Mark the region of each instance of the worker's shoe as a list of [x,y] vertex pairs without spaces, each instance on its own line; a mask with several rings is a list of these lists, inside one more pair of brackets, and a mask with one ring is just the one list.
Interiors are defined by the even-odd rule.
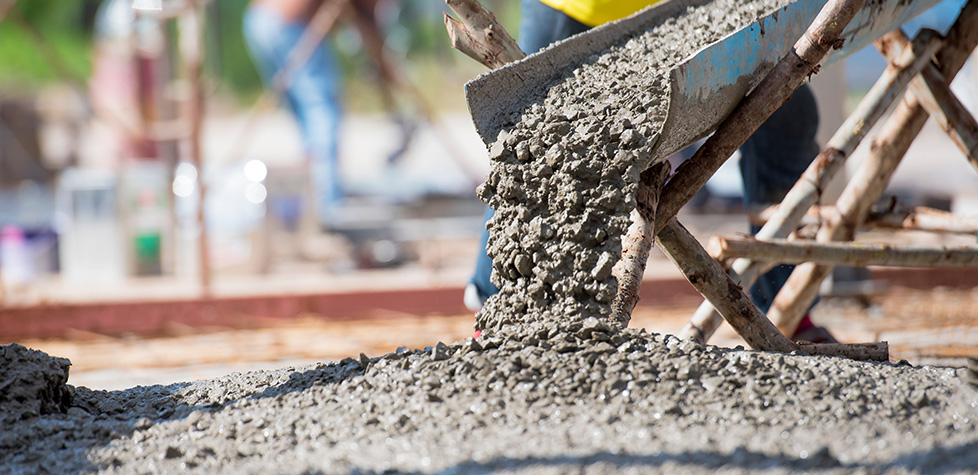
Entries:
[[480,311],[489,297],[482,294],[474,283],[469,283],[465,288],[463,298],[463,302],[467,309],[476,312]]
[[790,339],[794,341],[805,341],[813,343],[838,343],[838,341],[828,330],[823,327],[816,326],[811,320],[810,315],[806,314]]

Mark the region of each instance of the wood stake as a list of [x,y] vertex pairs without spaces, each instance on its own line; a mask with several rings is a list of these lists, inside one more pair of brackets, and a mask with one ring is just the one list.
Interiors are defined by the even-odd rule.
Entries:
[[769,321],[737,283],[732,280],[720,266],[703,248],[699,242],[674,218],[666,222],[664,228],[658,230],[657,241],[664,252],[683,273],[687,280],[716,307],[725,320],[740,334],[751,347],[757,350],[789,352],[798,350],[798,346],[778,331],[776,327]]
[[[895,201],[886,209],[872,209],[860,229],[869,230],[878,228],[973,235],[978,233],[978,217],[970,216],[958,216],[946,211],[920,206],[910,208]],[[798,226],[819,225],[827,221],[828,217],[837,212],[833,206],[820,206],[816,205],[811,207],[799,223]],[[778,205],[774,205],[752,214],[750,218],[752,225],[763,226],[777,211]]]
[[[930,64],[910,84],[911,90],[924,108],[971,162],[974,167],[978,168],[978,122],[952,92],[934,65]],[[876,43],[877,49],[892,62],[906,46],[908,42],[907,36],[902,30],[898,29],[880,38]]]
[[906,245],[894,245],[882,243],[848,243],[838,242],[822,243],[798,240],[773,239],[764,241],[748,238],[733,238],[713,237],[708,248],[710,255],[719,260],[741,257],[762,261],[770,261],[785,264],[799,264],[804,262],[861,267],[874,265],[881,266],[926,267],[955,267],[978,266],[978,246],[954,247],[916,244]]
[[651,167],[641,174],[637,192],[637,207],[631,213],[632,223],[622,240],[622,258],[614,267],[613,272],[618,281],[618,290],[612,305],[611,321],[616,322],[624,328],[628,326],[633,309],[640,299],[639,292],[649,254],[654,241],[655,210],[662,184],[669,174],[669,162],[662,162]]
[[503,26],[498,22],[494,15],[480,4],[478,0],[445,0],[446,4],[459,16],[460,22],[444,12],[444,22],[453,46],[460,51],[491,69],[495,69],[523,58],[526,56]]
[[843,357],[863,361],[889,361],[888,342],[850,344],[836,343],[825,343],[819,344],[807,342],[796,342],[801,350],[810,355],[833,356]]
[[191,159],[198,172],[197,184],[199,192],[196,213],[196,220],[199,232],[197,243],[199,257],[198,268],[202,297],[209,298],[212,294],[212,272],[208,244],[208,230],[205,212],[207,188],[203,173],[204,165],[202,154],[202,135],[204,108],[202,59],[201,54],[203,50],[203,14],[196,0],[189,0],[188,8],[180,17],[181,38],[180,49],[187,81],[190,86],[190,94],[188,111],[190,128],[189,144]]

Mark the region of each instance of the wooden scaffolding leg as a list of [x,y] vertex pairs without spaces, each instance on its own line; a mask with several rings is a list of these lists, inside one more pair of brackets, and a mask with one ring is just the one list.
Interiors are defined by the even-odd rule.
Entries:
[[[967,216],[955,215],[950,212],[921,206],[911,207],[906,206],[891,198],[888,208],[879,208],[875,205],[860,229],[871,229],[880,228],[901,230],[974,235],[978,232],[978,216]],[[836,212],[833,206],[813,205],[802,219],[799,226],[818,225]],[[751,216],[751,224],[763,226],[777,210],[778,205],[774,205]]]
[[[952,92],[935,65],[929,64],[910,84],[911,90],[928,113],[965,155],[974,167],[978,169],[978,122]],[[880,38],[875,44],[888,61],[893,62],[908,42],[907,37],[903,31],[899,29]]]
[[651,167],[642,173],[637,191],[636,209],[632,213],[632,223],[622,240],[622,259],[614,266],[613,273],[618,281],[618,290],[612,305],[611,320],[623,327],[627,327],[633,310],[639,299],[639,292],[649,254],[653,244],[655,233],[653,227],[655,220],[655,210],[661,188],[670,171],[668,162],[662,162]]
[[[922,30],[911,46],[903,52],[895,64],[889,65],[877,82],[831,139],[825,148],[816,158],[785,196],[781,204],[755,236],[760,239],[785,238],[794,230],[810,208],[821,198],[821,192],[843,167],[846,161],[865,136],[897,98],[911,80],[927,64],[940,45],[940,36],[931,30]],[[706,342],[723,321],[708,301],[700,305],[690,322],[678,335],[683,338],[692,338]],[[738,259],[732,264],[731,275],[740,285],[749,286],[756,281],[767,263],[763,262],[754,262],[748,259]]]
[[811,75],[832,48],[839,43],[841,34],[856,13],[862,8],[866,0],[830,0],[822,9],[814,21],[789,52],[762,81],[731,113],[720,125],[715,132],[691,158],[678,167],[674,176],[664,187],[656,215],[655,229],[660,229],[700,190],[719,168],[757,129],[772,114],[786,102],[807,77]]
[[[830,241],[851,240],[855,230],[888,184],[897,166],[928,118],[928,114],[912,92],[905,95],[903,100],[885,124],[873,144],[868,156],[838,200],[837,212],[819,231],[817,239],[824,242]],[[811,264],[802,264],[797,267],[775,299],[768,315],[784,333],[792,334],[813,300],[821,283],[831,271],[831,266]],[[978,2],[968,2],[949,31],[944,45],[936,55],[937,63],[944,82],[949,83],[961,68],[978,42]]]
[[453,47],[491,69],[495,69],[509,63],[524,58],[525,54],[509,34],[496,19],[494,15],[477,0],[445,0],[446,4],[458,15],[460,20],[456,20],[444,12],[444,21]]
[[798,346],[786,338],[765,316],[738,284],[729,277],[716,260],[711,257],[699,243],[674,217],[666,223],[663,229],[657,230],[657,241],[665,253],[682,272],[688,281],[702,294],[715,305],[719,312],[753,349],[787,352],[798,350]]
[[759,240],[747,238],[734,238],[714,237],[708,246],[709,254],[719,260],[740,257],[744,257],[760,261],[768,261],[786,264],[798,264],[806,262],[861,267],[877,265],[911,267],[971,267],[978,266],[978,247],[972,246],[949,247],[940,245],[918,244],[899,245],[880,243],[818,242],[807,240],[787,240],[783,239]]

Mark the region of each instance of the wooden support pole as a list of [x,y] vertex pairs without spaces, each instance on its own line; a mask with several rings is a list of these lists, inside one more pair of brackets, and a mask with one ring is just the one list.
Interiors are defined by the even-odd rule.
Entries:
[[[924,30],[893,66],[889,66],[830,141],[827,146],[816,158],[786,195],[774,214],[756,235],[760,239],[782,238],[788,236],[794,230],[805,215],[806,211],[820,199],[822,191],[843,167],[846,161],[868,132],[883,115],[911,80],[929,61],[940,45],[940,37],[932,31]],[[706,341],[722,322],[721,317],[712,310],[708,302],[704,302],[696,311],[690,322],[678,335],[684,338],[694,338]],[[754,263],[746,259],[738,259],[731,267],[731,274],[735,281],[744,286],[752,285],[763,272],[764,263]]]
[[[978,168],[978,122],[952,92],[934,64],[929,64],[910,84],[911,90],[924,108],[969,160],[974,167]],[[875,45],[887,59],[892,62],[906,46],[908,42],[907,35],[899,29],[881,37]]]
[[925,207],[915,207],[907,210],[899,208],[884,212],[871,211],[865,222],[867,228],[873,227],[936,232],[940,232],[973,235],[978,234],[978,217],[970,216],[957,216],[949,212]]
[[815,69],[832,48],[841,47],[840,36],[855,14],[864,4],[866,0],[830,0],[822,9],[814,21],[790,51],[761,82],[731,113],[721,124],[715,132],[693,156],[678,167],[674,177],[665,185],[657,212],[655,229],[661,229],[706,183],[719,168],[757,129],[772,114],[786,102],[807,77],[814,73]]
[[823,243],[800,240],[787,240],[783,239],[759,240],[748,238],[735,238],[713,237],[708,246],[709,254],[719,260],[742,257],[760,261],[769,261],[787,264],[799,264],[804,262],[861,267],[873,265],[882,266],[923,267],[955,267],[978,266],[978,247],[972,246],[951,247],[947,246],[914,244],[902,245],[879,243],[851,243],[835,242]]
[[796,342],[801,350],[810,355],[831,356],[836,356],[863,361],[889,361],[888,342],[850,344],[838,343],[823,343],[819,344],[807,342]]
[[[819,230],[818,240],[822,242],[851,240],[855,230],[888,184],[899,163],[927,120],[928,114],[912,92],[908,92],[891,116],[884,124],[867,157],[837,201],[837,213]],[[833,267],[806,263],[797,267],[775,299],[768,314],[783,332],[792,334],[816,295],[821,282],[830,274]],[[949,83],[961,68],[978,43],[978,2],[971,1],[965,4],[946,38],[944,47],[939,50],[936,57],[943,80]]]
[[199,192],[196,213],[196,220],[199,233],[197,243],[199,257],[198,268],[202,296],[206,298],[212,296],[212,277],[208,244],[208,231],[205,210],[207,191],[202,154],[202,139],[204,96],[203,97],[202,73],[203,29],[202,14],[196,0],[189,0],[188,7],[180,17],[180,52],[187,81],[190,87],[190,96],[187,113],[190,127],[189,144],[191,159],[198,172],[197,184]]
[[682,272],[688,281],[715,306],[723,317],[745,340],[753,348],[759,350],[789,352],[797,350],[799,347],[782,334],[777,329],[763,314],[738,284],[731,279],[721,267],[703,248],[699,242],[674,218],[666,222],[662,229],[657,229],[657,241],[664,252]]
[[611,321],[618,323],[623,327],[627,327],[635,306],[640,299],[639,292],[655,233],[653,227],[655,219],[655,210],[662,184],[669,174],[669,162],[662,162],[651,167],[642,173],[637,191],[636,208],[631,215],[632,223],[622,240],[622,258],[614,267],[613,272],[618,281],[618,290],[612,305]]
[[[970,216],[958,216],[946,211],[925,207],[907,207],[894,201],[887,209],[872,209],[860,229],[865,230],[870,230],[878,228],[943,233],[965,234],[970,235],[978,234],[978,217]],[[799,223],[799,226],[820,225],[828,220],[836,211],[834,206],[820,206],[816,205],[811,207]],[[751,214],[750,219],[752,225],[762,226],[777,212],[778,204]]]
[[495,69],[525,57],[524,53],[505,29],[496,19],[494,15],[480,4],[478,0],[445,0],[446,4],[459,16],[459,21],[444,13],[444,22],[453,46],[460,51],[491,69]]

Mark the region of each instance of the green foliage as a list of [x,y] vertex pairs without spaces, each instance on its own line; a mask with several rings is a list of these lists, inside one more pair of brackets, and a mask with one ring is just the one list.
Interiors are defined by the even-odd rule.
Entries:
[[32,86],[42,83],[57,81],[85,81],[91,70],[90,23],[85,21],[90,18],[92,3],[70,0],[51,0],[47,1],[19,1],[0,25],[0,84],[14,84],[20,86]]
[[[96,9],[104,2],[100,0],[20,0],[0,25],[0,86],[34,87],[54,82],[86,82],[92,71],[92,32]],[[451,48],[442,22],[443,0],[401,0],[390,2],[379,11],[379,21],[386,34],[391,55],[403,69],[402,73],[415,81],[426,96],[439,97],[447,87],[460,90],[460,83],[482,71],[481,67]],[[261,92],[263,86],[247,51],[242,34],[242,18],[249,0],[216,0],[209,3],[206,33],[208,74],[217,80],[221,93],[248,103]],[[358,36],[352,24],[340,24],[330,37],[337,47],[350,95],[367,97],[349,97],[350,105],[359,109],[358,103],[371,110],[379,103],[373,83],[373,65],[360,46]],[[483,0],[513,35],[518,31],[519,2],[514,0]]]
[[249,0],[221,0],[212,3],[208,13],[210,17],[207,40],[210,46],[209,53],[216,53],[210,55],[208,61],[211,73],[219,77],[221,85],[227,87],[232,94],[238,96],[252,96],[261,91],[262,83],[245,46],[242,30],[242,19]]

